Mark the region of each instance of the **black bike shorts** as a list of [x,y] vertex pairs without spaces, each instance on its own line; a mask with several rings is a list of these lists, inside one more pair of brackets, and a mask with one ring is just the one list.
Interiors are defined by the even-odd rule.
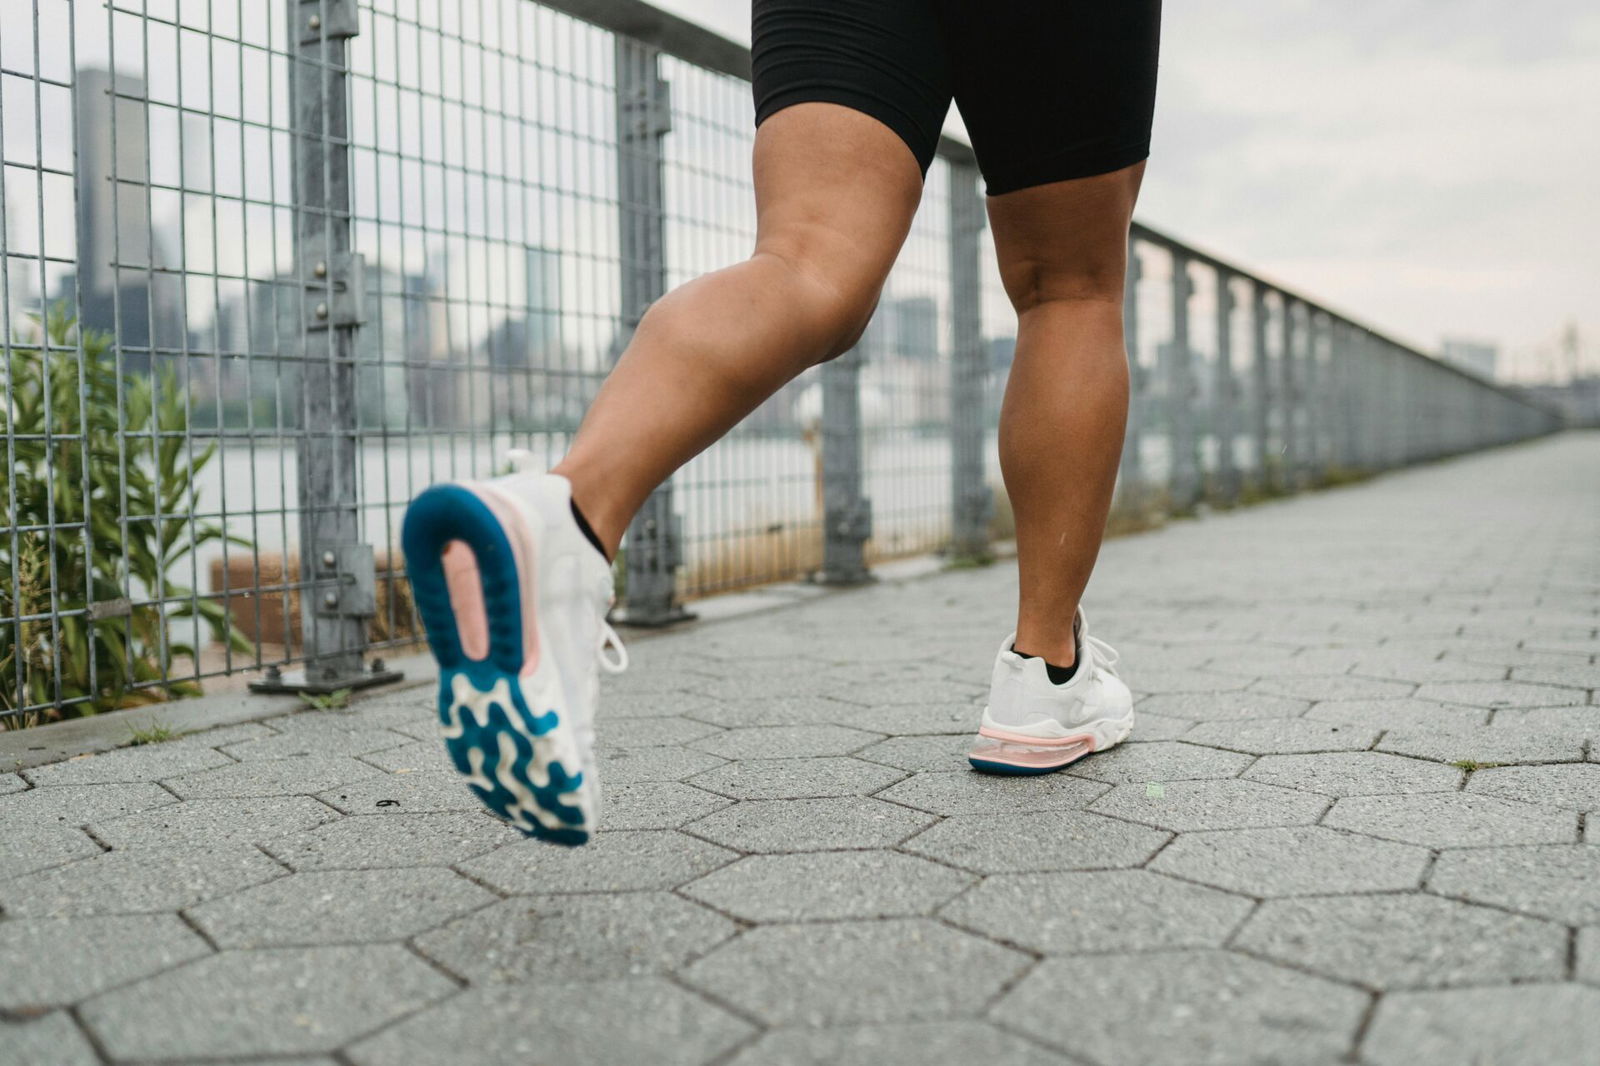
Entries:
[[757,125],[781,109],[803,101],[845,105],[882,121],[906,142],[926,175],[952,98],[957,102],[991,196],[1046,183],[1112,172],[1148,157],[1157,73],[1160,0],[753,0],[753,79]]

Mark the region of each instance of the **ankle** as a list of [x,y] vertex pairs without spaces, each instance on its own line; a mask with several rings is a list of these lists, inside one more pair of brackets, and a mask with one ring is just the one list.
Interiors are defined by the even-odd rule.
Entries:
[[1052,640],[1026,639],[1020,635],[1013,641],[1012,650],[1023,656],[1043,659],[1046,663],[1065,668],[1069,668],[1076,664],[1076,649],[1074,640],[1070,634],[1063,640]]

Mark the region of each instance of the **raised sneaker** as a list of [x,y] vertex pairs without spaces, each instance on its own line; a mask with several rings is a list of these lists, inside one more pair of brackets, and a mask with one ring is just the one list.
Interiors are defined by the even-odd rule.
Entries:
[[495,479],[431,486],[413,500],[404,517],[402,541],[416,601],[440,675],[438,710],[442,734],[455,767],[488,809],[529,835],[569,846],[586,843],[595,830],[601,794],[593,760],[593,726],[599,692],[599,668],[618,673],[628,665],[625,648],[605,619],[614,596],[611,565],[580,530],[571,510],[571,484],[560,475],[523,472],[532,459],[526,452],[512,452],[513,475]]
[[1073,619],[1078,669],[1062,685],[1050,682],[1044,659],[1021,656],[1014,651],[1015,632],[1006,638],[999,651],[993,669],[989,701],[982,714],[977,743],[968,756],[972,768],[984,772],[1015,775],[1041,774],[1055,771],[1086,755],[1115,746],[1128,736],[1133,724],[1132,694],[1113,668],[1119,656],[1109,645],[1089,635],[1081,609]]

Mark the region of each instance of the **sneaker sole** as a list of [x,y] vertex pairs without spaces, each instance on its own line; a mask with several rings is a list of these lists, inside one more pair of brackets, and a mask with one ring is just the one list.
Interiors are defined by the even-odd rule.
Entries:
[[[586,781],[576,756],[577,746],[561,706],[559,679],[549,661],[542,695],[521,672],[525,661],[523,626],[538,622],[524,613],[516,556],[507,530],[485,500],[466,486],[447,484],[427,488],[407,507],[401,537],[415,602],[439,669],[438,717],[445,743],[454,766],[487,809],[532,837],[572,847],[589,842],[591,832],[581,800]],[[445,546],[458,541],[468,546],[476,563],[487,624],[488,648],[486,657],[472,660],[465,652],[444,569]]]
[[1126,719],[1100,719],[1081,732],[1058,738],[1036,738],[1013,732],[983,727],[979,728],[979,737],[997,742],[993,747],[969,753],[968,760],[973,769],[984,773],[1012,776],[1032,776],[1056,772],[1089,755],[1115,747],[1131,733],[1132,719],[1131,713]]

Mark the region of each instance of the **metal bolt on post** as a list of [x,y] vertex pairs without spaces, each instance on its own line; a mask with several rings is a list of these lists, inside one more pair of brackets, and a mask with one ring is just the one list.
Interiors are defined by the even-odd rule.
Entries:
[[368,669],[364,663],[370,621],[376,613],[375,562],[372,545],[362,542],[359,519],[355,332],[365,322],[363,258],[351,251],[350,173],[346,41],[359,32],[355,0],[290,0],[288,9],[294,53],[290,86],[294,125],[293,150],[296,260],[301,288],[301,328],[289,334],[301,357],[302,424],[297,444],[300,552],[301,622],[306,663],[302,672],[274,672],[250,686],[257,691],[322,693],[400,680],[399,671]]
[[[665,294],[667,283],[662,139],[672,128],[669,84],[659,76],[660,49],[618,34],[615,43],[622,330],[616,350],[620,354],[651,303]],[[626,584],[616,612],[616,620],[627,625],[656,627],[694,618],[677,600],[676,573],[682,562],[682,526],[673,504],[673,485],[670,479],[652,492],[629,525],[625,545]]]
[[985,212],[978,190],[979,172],[974,164],[953,164],[949,169],[950,276],[953,335],[950,394],[952,531],[949,555],[954,562],[987,562],[993,558],[989,542],[989,524],[993,514],[993,497],[985,476],[984,441],[986,364],[982,342],[980,248]]

